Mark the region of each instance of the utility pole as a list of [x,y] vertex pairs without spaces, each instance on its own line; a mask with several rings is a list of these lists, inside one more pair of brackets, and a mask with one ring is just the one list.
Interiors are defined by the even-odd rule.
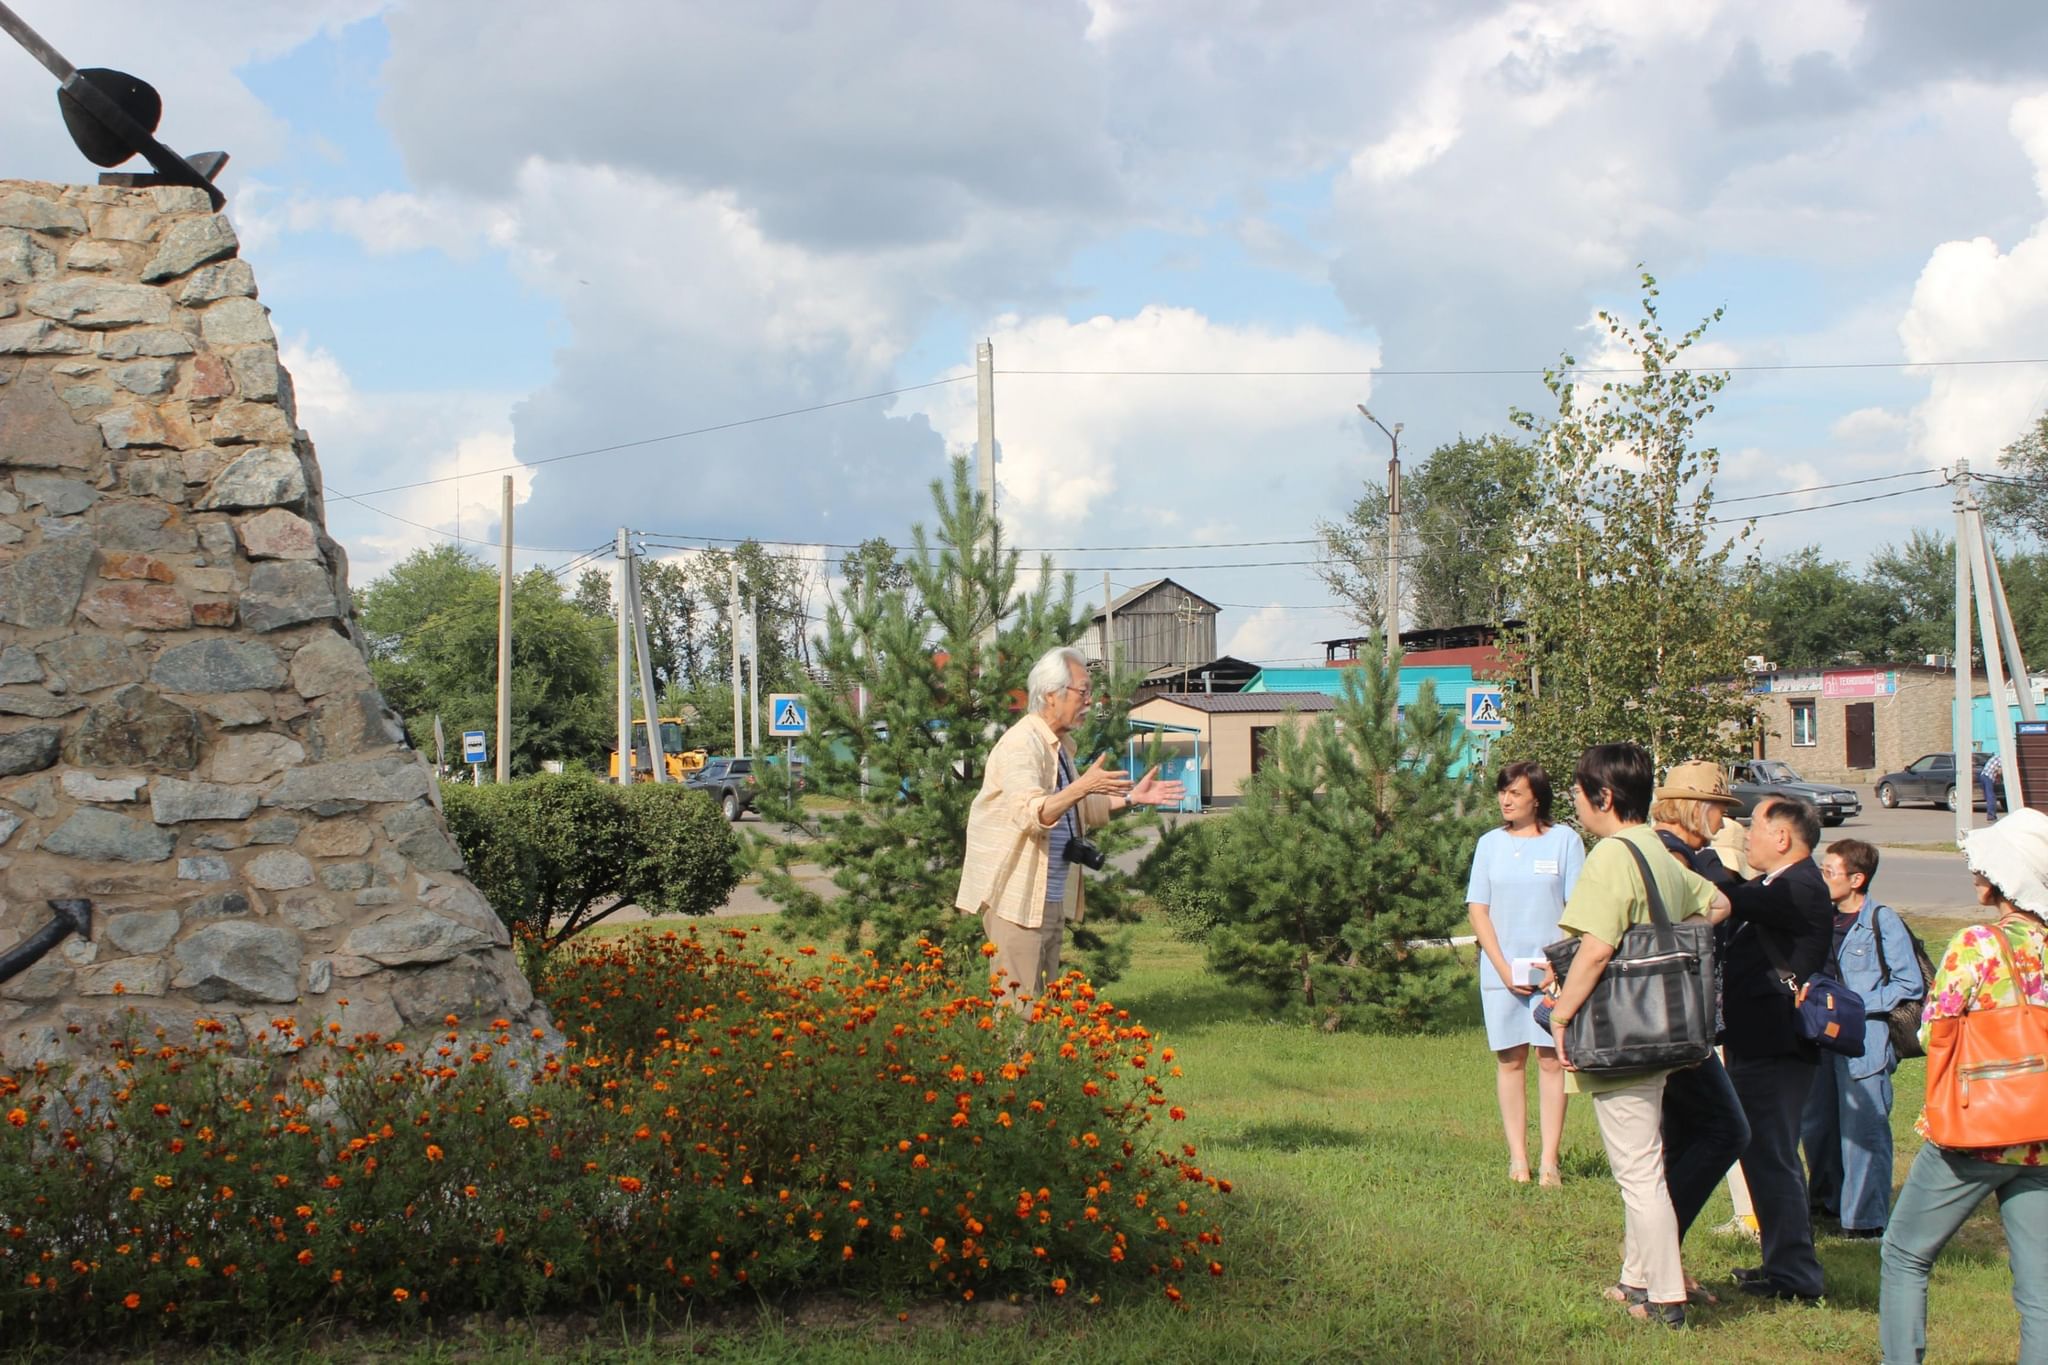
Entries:
[[1113,628],[1114,624],[1112,586],[1109,573],[1105,571],[1103,578],[1105,600],[1103,630],[1103,657],[1106,678],[1113,676],[1115,671],[1114,640]]
[[[991,340],[985,339],[976,347],[977,451],[977,481],[983,503],[983,513],[986,519],[986,551],[992,558],[996,551],[995,423],[993,381],[993,348]],[[980,639],[983,646],[991,646],[995,640],[1003,603],[993,601],[988,604],[989,619]]]
[[1392,448],[1387,485],[1387,540],[1384,624],[1386,659],[1392,665],[1398,646],[1400,606],[1400,471],[1398,438],[1405,425],[1397,421],[1390,430],[1361,403],[1356,406],[1363,416],[1388,436]]
[[632,605],[632,625],[637,663],[637,673],[649,739],[649,754],[652,780],[658,784],[669,781],[660,731],[657,701],[654,685],[638,562],[637,552],[627,563],[630,581],[629,599]]
[[1954,806],[1956,839],[1959,846],[1971,827],[1972,802],[1970,792],[1974,777],[1970,756],[1971,718],[1971,556],[1963,551],[1969,527],[1970,494],[1968,461],[1959,459],[1952,477],[1956,520],[1955,652],[1951,662],[1955,670],[1955,700],[1952,719],[1952,749],[1957,797]]
[[500,586],[496,708],[496,781],[504,784],[510,780],[510,708],[512,649],[511,609],[512,605],[514,488],[512,476],[505,475],[502,482],[501,539],[501,582]]
[[747,738],[743,725],[743,682],[741,674],[740,611],[739,575],[737,557],[729,558],[730,586],[728,610],[729,632],[731,639],[731,679],[733,694],[734,757],[744,757],[747,753]]
[[748,601],[748,710],[750,751],[758,755],[760,751],[759,721],[760,717],[759,693],[758,598]]
[[617,605],[616,614],[616,706],[618,781],[622,786],[632,783],[632,733],[630,631],[633,577],[630,571],[630,554],[627,528],[619,527],[615,540]]
[[[2024,804],[2011,707],[2004,701],[2010,663],[2009,679],[2022,720],[2038,719],[2029,677],[1973,485],[1966,483],[1963,492],[1963,515],[1967,525],[1968,541],[1958,540],[1957,554],[1968,555],[1985,655],[1994,726],[1996,752],[2003,757],[2002,776],[2008,812]],[[1975,786],[1973,771],[1970,786]]]

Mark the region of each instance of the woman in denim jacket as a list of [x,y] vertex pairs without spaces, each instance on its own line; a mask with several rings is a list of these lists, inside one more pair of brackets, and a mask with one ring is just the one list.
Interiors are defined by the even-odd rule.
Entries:
[[1878,850],[1859,840],[1841,840],[1828,845],[1819,862],[1836,910],[1835,944],[1841,982],[1862,996],[1868,1016],[1863,1056],[1853,1058],[1830,1051],[1820,1053],[1820,1072],[1810,1093],[1803,1120],[1802,1139],[1809,1172],[1809,1197],[1815,1212],[1839,1219],[1844,1237],[1881,1237],[1889,1214],[1894,1156],[1890,1117],[1893,1101],[1891,1075],[1900,1061],[1891,1046],[1885,1012],[1905,1002],[1924,998],[1926,989],[1906,927],[1896,912],[1868,895],[1878,864]]

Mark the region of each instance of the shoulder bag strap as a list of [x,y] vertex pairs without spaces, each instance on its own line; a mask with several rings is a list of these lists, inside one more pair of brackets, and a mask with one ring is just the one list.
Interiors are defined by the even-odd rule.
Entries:
[[1881,986],[1890,984],[1892,977],[1883,948],[1883,932],[1880,913],[1886,907],[1874,902],[1868,902],[1872,910],[1871,926],[1873,931],[1881,977]]
[[1636,863],[1642,878],[1660,952],[1676,951],[1677,943],[1670,920],[1664,906],[1654,877],[1642,851],[1633,842],[1623,839],[1624,843]]
[[1749,928],[1756,938],[1765,955],[1781,979],[1797,993],[1799,989],[1799,979],[1761,926],[1750,924]]

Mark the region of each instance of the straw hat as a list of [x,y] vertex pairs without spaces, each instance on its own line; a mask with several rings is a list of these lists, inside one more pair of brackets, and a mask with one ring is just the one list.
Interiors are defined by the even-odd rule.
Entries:
[[2021,909],[2048,919],[2048,815],[2028,807],[2010,812],[1992,825],[1968,832],[1962,845],[1968,869],[1985,877]]
[[1667,772],[1665,783],[1654,791],[1653,800],[1695,800],[1720,805],[1731,810],[1739,808],[1740,802],[1731,795],[1726,771],[1717,763],[1701,760],[1693,760],[1673,765]]

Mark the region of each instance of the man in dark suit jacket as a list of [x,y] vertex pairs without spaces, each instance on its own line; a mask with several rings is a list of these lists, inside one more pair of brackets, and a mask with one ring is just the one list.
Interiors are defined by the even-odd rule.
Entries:
[[1763,1266],[1734,1273],[1741,1291],[1754,1295],[1810,1301],[1821,1296],[1825,1283],[1814,1249],[1806,1180],[1798,1146],[1802,1113],[1818,1071],[1818,1051],[1797,1032],[1794,989],[1783,980],[1787,972],[1800,983],[1824,966],[1832,950],[1833,905],[1812,855],[1820,836],[1820,818],[1810,803],[1776,796],[1760,802],[1750,823],[1747,855],[1759,876],[1728,890],[1733,930],[1724,959],[1723,1041],[1728,1072],[1752,1132],[1742,1159],[1762,1238]]

